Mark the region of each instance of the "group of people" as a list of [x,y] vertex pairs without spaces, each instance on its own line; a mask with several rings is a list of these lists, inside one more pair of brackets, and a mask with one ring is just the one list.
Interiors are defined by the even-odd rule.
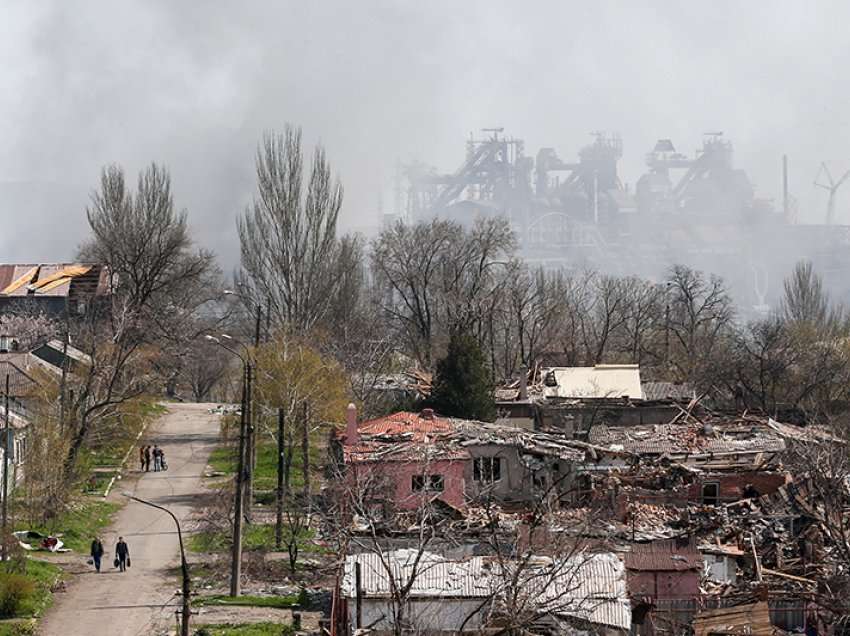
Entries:
[[[127,571],[125,569],[131,565],[128,545],[120,535],[118,541],[115,547],[115,557],[113,565],[121,572]],[[96,536],[92,542],[90,551],[91,561],[98,573],[101,571],[101,564],[102,558],[105,552],[101,540]]]
[[162,470],[167,470],[167,464],[165,460],[165,456],[163,450],[156,445],[152,447],[148,445],[144,445],[139,448],[140,456],[141,471],[149,472],[150,470],[151,459],[153,458],[154,464],[154,471],[158,472]]

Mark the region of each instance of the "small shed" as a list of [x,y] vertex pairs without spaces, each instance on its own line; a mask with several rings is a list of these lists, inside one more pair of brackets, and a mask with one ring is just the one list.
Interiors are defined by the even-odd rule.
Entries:
[[699,598],[700,592],[700,578],[703,567],[703,559],[693,538],[684,537],[642,544],[635,544],[625,556],[625,565],[628,575],[628,585],[631,596],[656,600],[683,600]]

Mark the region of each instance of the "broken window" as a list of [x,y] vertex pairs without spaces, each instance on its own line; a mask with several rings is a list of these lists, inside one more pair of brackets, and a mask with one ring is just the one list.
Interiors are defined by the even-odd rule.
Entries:
[[473,466],[473,475],[474,481],[487,484],[501,480],[501,458],[497,457],[479,457],[474,459]]
[[702,501],[704,505],[718,505],[719,501],[719,483],[715,482],[702,484]]
[[444,477],[441,475],[413,475],[411,482],[411,488],[413,492],[442,492],[444,489]]

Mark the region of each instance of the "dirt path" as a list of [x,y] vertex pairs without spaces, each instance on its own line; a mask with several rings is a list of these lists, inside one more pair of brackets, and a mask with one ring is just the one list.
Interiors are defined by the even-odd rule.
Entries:
[[[115,522],[102,536],[106,551],[103,572],[96,574],[90,569],[76,578],[65,593],[57,594],[54,605],[45,617],[39,633],[43,636],[95,636],[103,634],[118,636],[152,636],[175,624],[174,610],[180,599],[174,595],[180,584],[167,570],[179,564],[179,544],[173,520],[166,513],[132,501],[117,514]],[[208,412],[211,405],[175,404],[154,426],[148,437],[164,449],[169,471],[143,474],[132,489],[132,494],[169,508],[181,521],[188,518],[193,508],[194,497],[203,491],[201,479],[208,457],[218,440],[219,417]],[[125,574],[111,567],[115,543],[120,534],[129,545],[132,566]],[[80,565],[84,564],[86,555],[79,555]]]

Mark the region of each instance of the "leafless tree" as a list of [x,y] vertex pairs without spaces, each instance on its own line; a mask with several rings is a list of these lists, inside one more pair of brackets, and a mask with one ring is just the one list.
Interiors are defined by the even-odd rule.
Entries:
[[673,347],[670,362],[682,380],[695,381],[700,379],[699,375],[707,361],[712,355],[722,333],[731,324],[734,314],[732,302],[721,279],[714,276],[707,278],[701,273],[678,264],[670,270],[666,284],[669,308],[669,319],[665,327],[669,332]]
[[477,334],[481,339],[486,328],[485,314],[497,296],[501,294],[508,276],[516,267],[513,257],[515,240],[504,220],[477,221],[469,231],[451,221],[435,220],[410,226],[399,223],[381,233],[372,246],[372,268],[380,291],[384,309],[400,338],[418,362],[427,368],[431,367],[438,338],[446,339],[453,329]]
[[301,129],[287,125],[283,134],[268,133],[264,136],[256,157],[257,194],[252,205],[238,221],[242,263],[241,282],[250,295],[260,302],[267,301],[277,327],[286,327],[303,333],[325,323],[335,309],[344,312],[346,302],[359,293],[357,274],[362,266],[359,242],[352,238],[337,240],[337,221],[343,198],[343,186],[334,178],[324,150],[320,145],[314,151],[306,189],[304,182],[305,173]]

